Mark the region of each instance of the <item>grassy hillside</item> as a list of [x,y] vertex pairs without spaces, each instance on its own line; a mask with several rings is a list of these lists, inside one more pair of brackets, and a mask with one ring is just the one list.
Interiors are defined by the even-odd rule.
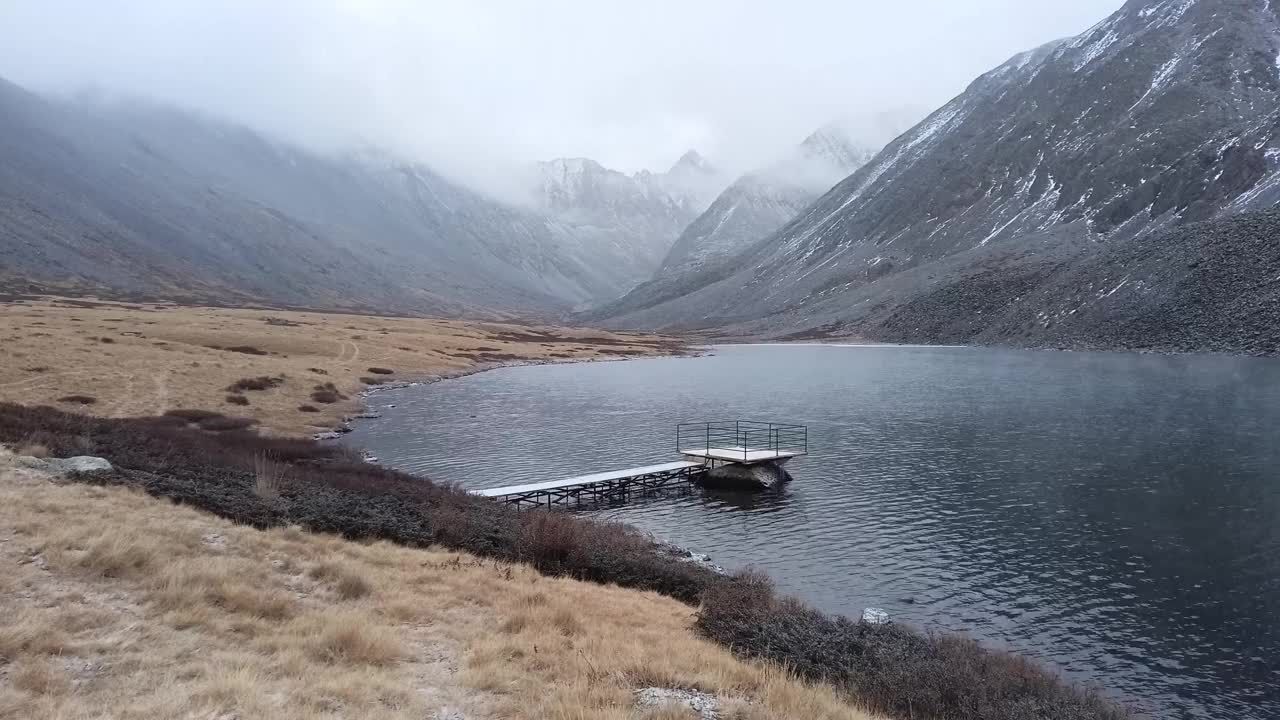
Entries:
[[268,718],[294,720],[346,717],[413,718],[690,718],[696,715],[673,707],[639,708],[635,691],[647,687],[694,688],[720,698],[725,718],[869,718],[830,690],[800,682],[770,664],[741,660],[693,631],[693,608],[660,595],[543,576],[530,568],[442,550],[411,549],[382,542],[354,542],[286,527],[260,531],[123,488],[66,483],[0,449],[0,557],[8,570],[0,576],[0,718]]
[[295,435],[330,429],[343,417],[359,410],[358,392],[370,384],[432,378],[508,362],[612,359],[669,353],[680,349],[676,340],[650,335],[621,335],[603,331],[415,318],[86,301],[82,299],[10,297],[0,308],[0,335],[9,361],[0,364],[0,399],[29,404],[50,404],[109,417],[160,415],[170,410],[198,409],[246,419],[273,433]]

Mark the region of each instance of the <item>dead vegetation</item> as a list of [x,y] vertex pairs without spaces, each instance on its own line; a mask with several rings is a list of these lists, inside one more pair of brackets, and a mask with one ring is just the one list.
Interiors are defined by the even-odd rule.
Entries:
[[286,526],[262,532],[123,488],[54,483],[34,471],[14,466],[0,450],[0,560],[9,569],[0,579],[0,713],[15,718],[269,718],[281,720],[374,717],[392,720],[463,716],[471,720],[506,719],[630,720],[641,717],[682,717],[672,708],[636,709],[634,691],[651,685],[696,688],[722,698],[726,720],[781,718],[865,720],[869,717],[824,687],[802,683],[774,666],[739,659],[693,632],[691,609],[661,596],[542,576],[528,568],[437,550],[408,549],[382,542],[355,543]]
[[286,379],[282,376],[260,376],[253,378],[242,378],[233,383],[225,389],[229,392],[236,393],[250,391],[264,391],[283,385]]
[[[497,564],[513,575],[512,562],[543,574],[655,592],[690,605],[703,602],[697,625],[705,635],[744,655],[784,664],[810,679],[828,681],[845,688],[856,701],[905,720],[923,716],[961,720],[1003,720],[1032,716],[1069,720],[1121,720],[1129,716],[1089,692],[1066,684],[1035,664],[954,637],[922,635],[904,626],[879,628],[823,615],[797,602],[776,597],[765,581],[751,576],[725,579],[705,567],[679,561],[627,526],[589,521],[569,514],[516,511],[461,491],[359,461],[341,447],[294,439],[264,437],[243,429],[217,434],[191,427],[184,417],[125,420],[94,419],[53,410],[0,404],[0,443],[40,442],[56,455],[92,453],[109,458],[118,472],[77,477],[83,482],[133,487],[258,528],[300,527],[362,541],[388,541],[416,548],[448,547]],[[530,633],[591,642],[593,636],[579,615],[562,607],[553,612],[503,621],[507,635]],[[140,570],[139,561],[127,544],[106,546],[88,561],[115,576]],[[633,687],[673,687],[674,679],[637,667],[626,681]],[[492,648],[491,662],[510,661],[511,644],[489,637],[477,646]],[[482,691],[501,693],[506,686],[490,672],[474,680]],[[227,596],[219,602],[257,604],[271,598]],[[333,593],[360,596],[358,582]],[[596,697],[588,680],[579,689],[587,699]],[[339,571],[316,571],[330,583]],[[683,615],[693,619],[692,606]]]
[[[386,375],[370,369],[394,370],[393,377],[415,381],[461,372],[479,364],[550,359],[554,350],[561,360],[606,358],[599,349],[629,347],[646,354],[666,354],[681,350],[671,339],[579,329],[546,328],[543,332],[573,341],[557,350],[546,343],[496,337],[520,338],[527,328],[505,324],[282,311],[266,314],[257,310],[61,300],[35,297],[9,301],[0,317],[0,335],[13,362],[0,365],[0,399],[31,405],[50,404],[71,394],[98,398],[88,410],[107,417],[157,416],[172,408],[225,408],[227,394],[247,394],[258,390],[226,390],[242,379],[287,377],[291,381],[255,395],[244,413],[268,432],[300,436],[331,428],[358,410],[362,379]],[[334,402],[311,401],[312,383],[294,380],[310,377],[334,383]],[[484,348],[488,356],[470,357],[471,348]],[[313,413],[297,410],[301,404],[321,408]],[[116,342],[101,344],[99,337],[109,337]]]
[[78,394],[61,397],[58,400],[59,402],[72,404],[85,405],[92,405],[97,403],[97,399],[95,397]]
[[1029,660],[1007,653],[987,650],[971,640],[954,635],[923,633],[899,624],[873,625],[825,615],[794,599],[776,596],[767,576],[747,573],[713,583],[704,594],[697,625],[703,633],[744,655],[781,662],[810,680],[830,682],[842,687],[868,707],[894,718],[943,718],[959,720],[1024,720],[1028,718],[1052,718],[1056,720],[1127,720],[1132,715],[1093,692],[1066,683]]
[[255,347],[246,345],[241,345],[237,346],[234,346],[222,348],[224,351],[233,352],[250,355],[262,356],[269,355],[270,353]]

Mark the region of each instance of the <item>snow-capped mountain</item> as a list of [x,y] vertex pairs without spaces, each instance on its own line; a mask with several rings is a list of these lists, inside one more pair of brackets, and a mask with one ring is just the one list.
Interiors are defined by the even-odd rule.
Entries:
[[273,140],[242,127],[166,107],[131,102],[87,103],[44,98],[0,80],[0,285],[25,288],[29,282],[191,299],[442,313],[529,312],[556,313],[616,296],[632,283],[631,249],[600,243],[570,225],[520,207],[503,204],[442,177],[428,167],[375,151],[326,156]]
[[[894,307],[991,264],[1052,255],[1055,263],[1068,265],[1097,250],[1197,221],[1273,206],[1280,198],[1280,3],[1263,0],[1130,0],[1117,12],[1081,35],[1022,53],[975,80],[968,89],[897,140],[770,237],[721,268],[685,285],[684,294],[623,313],[620,324],[728,326],[751,332],[811,329],[876,336]],[[1051,270],[987,289],[983,317],[963,319],[977,333],[1008,305],[1023,302]],[[1154,288],[1125,286],[1117,294],[1154,293]]]
[[663,262],[662,272],[666,274],[720,261],[735,254],[774,231],[828,189],[872,158],[879,147],[869,148],[859,144],[835,124],[816,130],[784,158],[768,166],[744,175],[721,193],[706,211],[685,229]]
[[832,123],[816,131],[778,160],[741,177],[721,193],[709,207],[683,230],[651,280],[636,287],[632,292],[594,312],[593,316],[609,316],[650,305],[662,298],[680,294],[688,279],[724,263],[756,242],[770,235],[834,185],[873,157],[876,150],[888,140],[885,129],[892,125],[880,121],[878,131],[860,131],[860,140],[842,123]]
[[534,207],[581,237],[583,243],[609,247],[625,279],[620,289],[624,290],[648,278],[658,266],[681,231],[698,215],[727,181],[718,170],[695,151],[688,151],[665,174],[642,171],[629,175],[602,166],[594,160],[583,158],[558,159],[541,163],[535,168],[532,194]]

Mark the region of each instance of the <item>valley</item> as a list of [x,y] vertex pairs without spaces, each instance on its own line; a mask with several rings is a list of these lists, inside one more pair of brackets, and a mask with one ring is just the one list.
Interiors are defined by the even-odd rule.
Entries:
[[0,401],[52,406],[107,417],[159,416],[169,412],[198,411],[231,419],[272,434],[297,436],[329,431],[361,410],[361,392],[384,384],[435,380],[501,364],[606,360],[684,352],[683,343],[668,337],[530,325],[307,312],[128,303],[34,296],[26,299],[10,297],[0,308],[0,334],[8,361],[0,366]]
[[[1275,357],[1280,356],[1280,3],[1267,0],[1104,0],[1099,3],[833,3],[672,10],[602,4],[285,3],[234,9],[129,2],[118,13],[2,6],[0,14],[0,523],[0,675],[0,717],[339,718],[709,720],[1120,720],[1274,716],[1278,618]],[[689,484],[668,495],[619,492],[569,512],[518,511],[475,491],[652,465],[678,423],[718,417],[768,417],[813,428],[814,447],[754,494]]]

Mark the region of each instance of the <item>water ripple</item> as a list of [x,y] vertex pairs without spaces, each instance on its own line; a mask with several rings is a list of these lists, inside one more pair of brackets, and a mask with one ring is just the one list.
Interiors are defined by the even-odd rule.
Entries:
[[361,425],[351,440],[411,473],[487,488],[669,460],[676,422],[759,416],[809,424],[812,454],[788,466],[798,480],[782,492],[757,496],[695,492],[643,499],[589,512],[628,522],[709,554],[726,567],[761,567],[789,591],[828,611],[857,615],[864,606],[883,607],[905,622],[973,635],[991,644],[1037,657],[1077,680],[1099,683],[1156,717],[1273,719],[1280,716],[1280,447],[1280,363],[1252,359],[865,347],[760,347],[723,348],[715,357],[508,369],[374,396],[384,416]]

